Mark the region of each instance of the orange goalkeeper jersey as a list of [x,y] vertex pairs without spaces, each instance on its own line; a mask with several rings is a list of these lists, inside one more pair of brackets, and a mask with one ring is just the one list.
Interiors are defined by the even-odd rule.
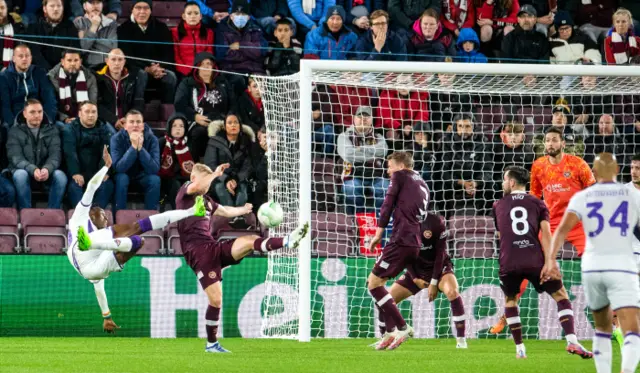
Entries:
[[571,197],[576,193],[588,187],[596,182],[594,177],[587,163],[582,159],[574,155],[564,154],[560,163],[556,165],[551,164],[547,155],[536,160],[532,165],[530,178],[531,189],[531,193],[539,198],[543,198],[549,210],[550,216],[550,224],[552,232],[559,225]]

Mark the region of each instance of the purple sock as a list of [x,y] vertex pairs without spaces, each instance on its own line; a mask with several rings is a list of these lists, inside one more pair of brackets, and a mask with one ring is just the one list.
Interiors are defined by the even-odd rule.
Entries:
[[461,297],[459,296],[450,302],[450,304],[452,315],[452,319],[456,328],[456,337],[465,337],[466,324],[465,323],[465,315],[463,302]]
[[206,326],[207,338],[208,342],[213,343],[217,341],[217,335],[219,320],[220,308],[209,305],[206,312]]
[[137,235],[132,235],[134,236],[129,237],[132,243],[131,252],[137,252],[142,246],[142,237],[141,237]]
[[387,325],[387,330],[393,330],[389,324],[390,320],[399,330],[404,330],[406,327],[406,323],[401,315],[399,310],[395,302],[384,286],[381,286],[370,290],[371,295],[375,300],[377,305],[384,313],[385,318],[385,322]]
[[523,343],[522,332],[522,328],[521,321],[519,315],[518,306],[514,307],[505,307],[505,316],[515,343],[519,345]]
[[571,303],[568,299],[564,299],[558,302],[557,301],[557,306],[559,321],[564,331],[565,336],[575,334],[574,327],[574,316]]
[[254,250],[264,253],[282,248],[284,244],[283,241],[285,240],[282,238],[258,238],[253,242]]
[[153,230],[151,221],[149,217],[146,217],[148,218],[141,219],[137,222],[142,232],[142,233],[147,232]]

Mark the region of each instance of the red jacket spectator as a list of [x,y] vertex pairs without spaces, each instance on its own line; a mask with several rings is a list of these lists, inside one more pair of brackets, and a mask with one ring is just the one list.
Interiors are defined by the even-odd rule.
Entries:
[[359,106],[371,106],[371,92],[368,88],[340,85],[338,85],[333,87],[337,94],[339,103],[338,107],[339,109],[334,118],[342,123],[345,127],[353,124],[353,116]]
[[475,13],[475,8],[473,0],[442,0],[442,9],[440,15],[440,20],[445,27],[455,34],[455,31],[464,28],[473,28],[476,20]]
[[384,90],[380,96],[377,116],[382,118],[382,126],[386,129],[401,129],[406,125],[413,126],[418,121],[427,122],[429,118],[428,105],[428,100],[429,94],[426,92],[402,92],[398,90]]
[[203,52],[208,52],[213,54],[213,47],[214,35],[213,30],[205,26],[201,22],[194,26],[189,25],[184,20],[179,23],[181,24],[171,29],[174,46],[175,62],[179,65],[185,66],[176,66],[176,71],[185,76],[190,76],[193,66],[196,54]]
[[631,32],[625,35],[621,35],[615,32],[611,32],[610,35],[606,38],[604,47],[606,62],[613,65],[618,64],[620,65],[627,64],[632,57],[640,55],[640,37],[636,36],[633,36]]
[[517,23],[517,15],[520,8],[518,0],[495,0],[492,4],[488,4],[486,0],[481,0],[481,5],[476,5],[475,9],[476,13],[476,19],[488,19],[493,21],[492,28],[501,28],[508,25],[515,26]]

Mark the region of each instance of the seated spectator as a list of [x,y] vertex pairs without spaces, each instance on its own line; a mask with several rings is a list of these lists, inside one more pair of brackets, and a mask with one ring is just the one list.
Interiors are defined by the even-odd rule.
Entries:
[[[266,35],[272,35],[276,27],[277,21],[290,16],[287,0],[253,0],[250,7],[251,15],[262,28]],[[289,18],[290,22],[294,23],[293,19]],[[295,28],[294,33],[295,35]]]
[[[103,153],[110,144],[110,139],[115,132],[112,126],[98,119],[97,107],[95,103],[84,101],[79,104],[79,116],[63,128],[62,134],[63,140],[63,150],[67,173],[72,179],[68,184],[68,194],[70,206],[75,207],[82,198],[86,184],[104,166]],[[107,177],[98,188],[94,197],[94,203],[105,209],[112,199],[114,188],[113,180]]]
[[457,43],[457,52],[456,61],[466,63],[487,63],[488,59],[484,54],[480,53],[480,42],[476,33],[472,28],[464,28],[460,31]]
[[304,0],[287,0],[288,6],[292,16],[297,24],[298,34],[301,38],[317,27],[321,27],[329,8],[336,5],[336,0],[318,0],[314,2],[309,2],[305,3]]
[[550,42],[551,50],[551,55],[550,59],[551,63],[568,64],[576,63],[578,61],[584,63],[601,64],[602,58],[598,45],[580,30],[574,28],[573,20],[568,12],[561,11],[556,14],[554,21],[555,28],[557,32],[551,36]]
[[[114,21],[118,20],[122,13],[122,5],[121,0],[102,0],[107,2],[107,6],[102,6],[102,14]],[[83,2],[88,0],[71,0],[71,13],[75,18],[74,22],[85,14],[85,10],[83,6]]]
[[412,28],[414,28],[417,20],[423,18],[425,10],[432,9],[435,16],[435,20],[438,21],[441,8],[442,0],[389,0],[387,7],[391,22],[391,29],[401,34],[401,35],[405,40],[409,40],[409,33]]
[[104,62],[105,57],[108,52],[117,47],[118,42],[117,35],[117,29],[118,25],[115,19],[103,14],[103,0],[80,0],[83,2],[84,16],[78,17],[74,20],[74,24],[77,29],[81,48],[86,51],[83,56],[85,65],[93,69],[100,67]]
[[355,111],[354,125],[348,128],[338,136],[337,145],[337,151],[344,163],[342,177],[347,213],[352,214],[365,211],[368,206],[365,199],[365,188],[372,188],[374,203],[376,210],[381,207],[390,182],[384,175],[385,158],[388,150],[386,142],[383,136],[374,132],[371,106],[361,106]]
[[228,163],[230,167],[225,170],[223,174],[214,180],[209,193],[224,206],[244,206],[248,201],[248,190],[249,178],[252,172],[252,160],[250,152],[255,141],[255,133],[249,126],[241,124],[237,115],[228,113],[223,124],[218,121],[209,125],[209,140],[203,163],[214,169],[222,164]]
[[493,148],[491,153],[492,157],[493,171],[493,198],[490,200],[496,200],[502,198],[502,189],[503,173],[505,168],[511,165],[515,165],[530,169],[535,157],[532,146],[526,142],[525,128],[523,124],[515,121],[511,121],[503,125],[498,136],[494,136]]
[[[352,25],[352,29],[356,34],[361,35],[360,31],[365,32],[369,30],[371,26],[371,16],[375,10],[382,10],[386,8],[386,2],[382,0],[364,0],[360,1],[340,0],[336,0],[336,5],[342,6],[345,10],[346,14],[346,18],[345,23],[348,25]],[[390,22],[388,12],[386,17],[387,27]]]
[[[385,131],[398,132],[407,128],[410,133],[414,125],[418,122],[427,122],[429,119],[428,102],[429,94],[424,91],[411,91],[405,88],[396,90],[383,90],[380,94],[380,98],[376,116],[382,119],[378,126],[383,127]],[[396,85],[399,87],[411,86],[413,84],[411,75],[405,74],[401,74],[396,79]],[[395,138],[393,137],[387,136],[387,138]]]
[[589,136],[585,140],[585,148],[584,159],[588,164],[592,164],[596,156],[604,151],[620,157],[621,168],[623,163],[624,147],[625,146],[624,139],[616,127],[613,116],[609,114],[604,114],[599,119],[597,132]]
[[528,4],[522,6],[518,13],[518,24],[513,31],[504,37],[501,50],[501,58],[506,63],[548,63],[550,47],[546,36],[535,28],[537,16],[536,8]]
[[22,44],[15,47],[12,62],[7,69],[0,74],[0,93],[3,121],[8,124],[13,124],[15,119],[23,110],[28,99],[34,99],[39,100],[43,107],[47,121],[51,121],[56,118],[57,108],[56,96],[52,85],[47,76],[47,72],[38,66],[32,64],[32,59],[31,52],[28,46]]
[[553,0],[519,0],[521,11],[523,6],[530,6],[536,11],[536,19],[534,23],[534,29],[547,37],[549,29],[553,24],[554,16],[558,9],[557,1]]
[[361,60],[396,61],[407,61],[407,54],[405,42],[400,36],[393,31],[389,30],[389,14],[383,10],[375,10],[370,17],[372,28],[358,38],[355,49],[355,58]]
[[147,77],[144,71],[134,69],[130,71],[125,67],[126,59],[124,54],[121,49],[116,48],[110,51],[109,55],[105,58],[106,66],[95,74],[99,92],[98,101],[98,109],[99,119],[108,123],[114,126],[117,131],[124,127],[125,118],[125,114],[131,110],[144,111],[144,93],[146,85]]
[[252,164],[252,172],[250,178],[250,202],[253,205],[254,213],[256,213],[261,205],[268,201],[268,158],[267,154],[268,150],[267,140],[266,127],[261,127],[257,136],[257,141],[252,144],[252,150],[250,151]]
[[[573,111],[573,124],[585,126],[588,132],[595,132],[595,126],[598,122],[599,117],[605,113],[610,113],[614,111],[614,106],[629,107],[633,108],[633,103],[629,102],[625,104],[614,103],[615,96],[611,95],[595,94],[584,94],[580,95],[570,96],[570,104]],[[597,85],[598,78],[594,76],[580,76],[580,87],[586,91],[594,91]],[[623,98],[633,100],[633,96]],[[583,63],[587,65],[592,65],[592,63]]]
[[34,64],[48,71],[52,69],[60,60],[60,54],[62,50],[69,48],[74,48],[78,49],[81,47],[78,38],[78,32],[72,21],[63,16],[64,10],[64,4],[62,0],[43,0],[42,5],[43,15],[38,17],[36,22],[27,27],[25,39],[31,40],[39,44],[30,44]]
[[423,14],[413,25],[408,46],[409,53],[413,55],[411,59],[415,61],[438,62],[444,61],[446,56],[456,56],[455,36],[438,21],[438,15],[434,9],[426,9]]
[[541,133],[535,136],[533,140],[533,148],[537,158],[545,155],[544,134],[549,127],[556,127],[563,131],[565,144],[564,152],[570,154],[582,157],[584,153],[584,139],[585,137],[584,126],[580,125],[573,126],[568,124],[571,111],[567,105],[561,104],[554,106],[553,111],[552,122],[550,126],[544,126]]
[[196,55],[201,52],[206,52],[213,53],[214,31],[202,22],[202,16],[199,5],[189,1],[185,3],[182,15],[182,21],[175,27],[171,29],[176,67],[176,71],[183,77],[190,75],[194,61]]
[[640,37],[636,36],[632,27],[632,21],[631,14],[628,10],[620,8],[613,14],[613,27],[609,32],[606,38],[604,47],[606,62],[609,64],[627,64],[632,57],[640,55]]
[[3,50],[2,63],[3,68],[7,68],[12,60],[14,46],[15,48],[16,43],[13,39],[14,36],[20,35],[25,33],[25,29],[22,22],[16,22],[13,14],[9,14],[6,0],[0,0],[0,37],[0,48]]
[[595,43],[600,43],[606,36],[611,26],[612,15],[616,12],[619,0],[584,0],[573,2],[574,9],[570,9],[575,13],[576,24],[580,25],[580,30],[584,33]]
[[337,122],[339,102],[338,101],[338,96],[331,86],[323,84],[316,84],[312,91],[312,121],[314,126],[313,133],[313,138],[314,146],[313,151],[321,153],[328,156],[334,156],[335,140],[335,135],[336,131],[335,126]]
[[303,51],[302,46],[298,40],[293,37],[293,23],[287,18],[282,18],[277,21],[274,33],[276,40],[269,43],[269,50],[265,62],[267,73],[272,76],[290,75],[300,72],[300,61]]
[[158,173],[160,169],[160,157],[158,141],[152,131],[144,122],[142,113],[136,110],[130,110],[125,117],[124,128],[111,137],[110,148],[113,164],[115,188],[115,211],[127,208],[129,185],[137,186],[144,195],[144,210],[158,210],[161,182]]
[[160,90],[162,103],[172,103],[177,84],[177,78],[173,70],[174,55],[172,34],[167,25],[152,15],[152,7],[151,0],[134,0],[132,6],[132,16],[117,28],[119,45],[124,55],[132,57],[128,62],[129,69],[143,70],[146,74],[148,81],[147,85]]
[[216,71],[215,59],[211,53],[202,52],[196,55],[191,76],[181,82],[176,93],[174,106],[176,111],[187,117],[189,124],[187,132],[190,139],[189,145],[195,162],[199,161],[204,156],[208,140],[207,129],[212,122],[223,121],[227,114],[234,104],[234,97],[231,89],[225,77]]
[[237,113],[240,119],[240,122],[251,127],[255,134],[259,129],[265,125],[265,121],[264,110],[260,90],[255,80],[251,76],[248,80],[248,86],[241,96],[238,100],[237,109]]
[[344,10],[341,6],[332,6],[327,10],[326,19],[324,23],[307,34],[305,44],[305,58],[335,60],[346,60],[347,58],[355,48],[357,36],[344,25],[346,14]]
[[187,118],[181,114],[174,114],[167,122],[166,131],[164,137],[159,139],[160,159],[160,168],[159,175],[161,179],[161,198],[164,202],[164,206],[170,205],[175,209],[175,202],[177,194],[182,184],[189,180],[194,163],[188,144],[186,134],[189,122]]
[[414,161],[414,170],[420,174],[433,191],[432,182],[432,177],[437,165],[439,165],[438,159],[436,155],[440,154],[439,143],[434,139],[432,125],[428,122],[417,122],[413,128],[413,143],[411,149],[407,149],[412,152]]
[[464,28],[472,28],[475,24],[475,8],[473,0],[442,0],[440,16],[440,20],[443,26],[453,33],[457,38],[460,34],[460,30]]
[[65,192],[67,177],[63,171],[59,170],[61,164],[62,154],[61,138],[58,130],[44,115],[42,104],[37,99],[28,99],[22,114],[17,117],[14,126],[8,131],[7,148],[7,153],[9,160],[9,167],[12,173],[13,180],[16,190],[18,209],[32,208],[32,186],[38,185],[48,191],[48,209],[60,209]]
[[78,118],[79,104],[86,101],[96,104],[98,97],[98,90],[96,78],[90,70],[82,66],[82,59],[78,51],[64,50],[61,61],[47,74],[51,82],[57,95],[58,108],[57,117],[51,118],[68,124]]
[[494,44],[499,46],[502,38],[512,31],[517,23],[517,15],[520,8],[519,0],[475,0],[476,17],[477,19],[476,23],[479,28],[480,39],[482,43],[488,43],[493,41]]

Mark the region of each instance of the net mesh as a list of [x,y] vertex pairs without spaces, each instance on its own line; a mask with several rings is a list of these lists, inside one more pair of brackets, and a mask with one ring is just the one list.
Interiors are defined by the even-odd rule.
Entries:
[[[574,154],[591,163],[595,154],[604,151],[615,153],[622,166],[623,181],[628,181],[630,159],[636,152],[636,133],[640,134],[640,100],[637,78],[578,76],[573,77],[484,75],[461,75],[379,72],[374,73],[315,71],[312,76],[313,88],[311,97],[299,97],[299,77],[257,77],[263,96],[269,142],[269,196],[282,204],[287,216],[276,234],[288,231],[297,223],[298,191],[301,173],[311,173],[312,223],[311,305],[312,337],[377,337],[375,307],[366,289],[366,279],[380,250],[368,251],[369,242],[375,233],[377,215],[389,182],[385,174],[384,158],[394,150],[405,150],[413,153],[416,168],[430,187],[432,200],[431,209],[442,216],[449,231],[448,252],[452,259],[466,311],[468,338],[489,338],[488,330],[501,316],[504,302],[498,279],[497,237],[491,213],[492,202],[501,197],[502,169],[515,163],[530,170],[534,159],[544,155],[543,131],[553,125],[564,129],[567,153]],[[297,252],[277,251],[270,254],[267,278],[268,288],[263,306],[263,335],[273,337],[295,337],[297,332],[296,306],[285,312],[279,292],[285,285],[295,290],[298,284]],[[402,314],[416,330],[416,337],[451,337],[453,332],[449,304],[442,294],[431,304],[425,291],[399,304]],[[520,304],[524,338],[561,339],[555,303],[547,294],[537,295],[530,285]],[[580,279],[579,261],[574,246],[566,242],[560,253],[561,265],[576,317],[576,328],[579,339],[590,338],[592,332]],[[300,169],[298,141],[300,100],[311,100],[313,131],[311,146],[313,153],[311,169]],[[390,233],[393,220],[385,233],[383,245]],[[509,337],[508,328],[498,337]]]

